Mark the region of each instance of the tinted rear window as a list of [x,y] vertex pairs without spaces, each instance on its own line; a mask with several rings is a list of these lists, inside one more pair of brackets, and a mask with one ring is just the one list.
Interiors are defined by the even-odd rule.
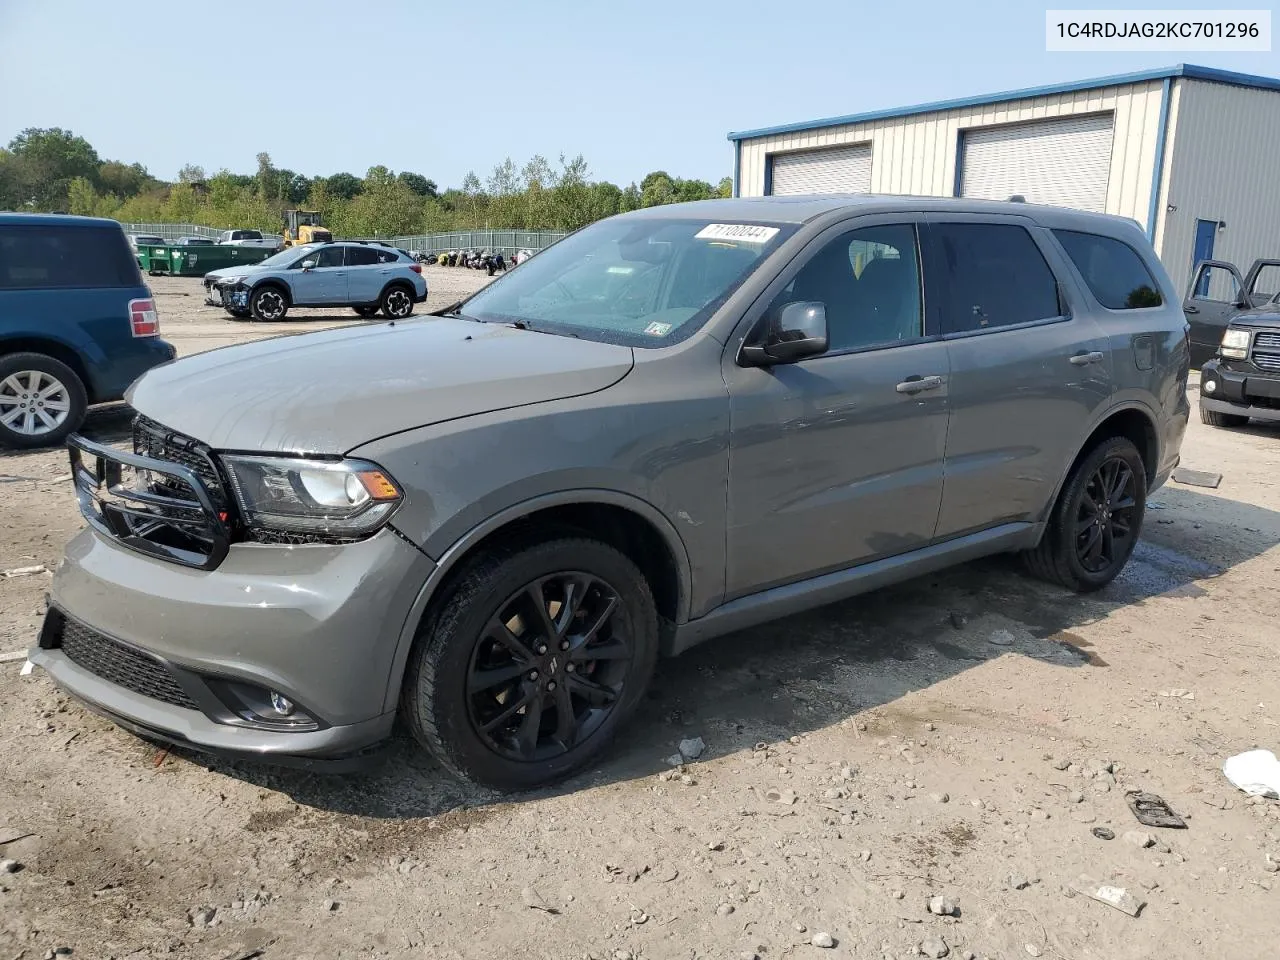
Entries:
[[128,287],[140,286],[142,282],[136,262],[123,234],[118,228],[55,226],[0,226],[0,289],[22,289]]
[[1053,318],[1061,314],[1056,279],[1030,234],[1021,226],[1006,224],[965,223],[942,223],[932,228],[937,238],[947,281],[947,296],[944,302],[944,332],[953,333],[990,329]]
[[1155,281],[1135,250],[1123,241],[1088,233],[1055,229],[1054,233],[1098,301],[1108,309],[1119,310],[1161,306],[1163,301]]

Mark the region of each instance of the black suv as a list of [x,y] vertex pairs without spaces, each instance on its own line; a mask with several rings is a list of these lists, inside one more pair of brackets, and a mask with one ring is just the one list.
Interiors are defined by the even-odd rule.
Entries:
[[1217,357],[1207,361],[1201,368],[1200,413],[1203,423],[1219,427],[1244,426],[1250,418],[1280,422],[1280,304],[1270,303],[1264,307],[1245,312],[1231,318],[1222,338]]

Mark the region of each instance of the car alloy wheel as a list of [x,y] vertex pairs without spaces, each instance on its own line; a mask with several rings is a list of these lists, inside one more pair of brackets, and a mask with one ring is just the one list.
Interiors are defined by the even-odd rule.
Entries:
[[387,294],[385,300],[385,310],[389,316],[396,319],[406,317],[412,312],[413,300],[407,292],[401,289],[394,289]]
[[283,295],[275,290],[269,289],[261,292],[256,299],[256,314],[265,320],[276,320],[284,316],[287,308]]
[[1081,566],[1090,573],[1101,573],[1129,555],[1137,504],[1134,473],[1128,463],[1120,457],[1112,457],[1102,462],[1089,480],[1080,501],[1074,527],[1076,556]]
[[475,642],[467,675],[467,702],[469,722],[486,746],[506,760],[543,761],[565,754],[586,741],[604,723],[621,698],[633,658],[617,591],[601,578],[583,572],[565,572],[542,577],[513,594],[498,607]]
[[71,397],[66,385],[50,374],[39,370],[20,370],[0,381],[0,423],[21,436],[38,437],[54,432],[67,420],[71,410]]

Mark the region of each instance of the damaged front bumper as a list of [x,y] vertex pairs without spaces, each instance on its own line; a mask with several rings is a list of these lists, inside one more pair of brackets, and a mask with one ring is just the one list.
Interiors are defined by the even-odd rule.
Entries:
[[205,304],[230,309],[248,309],[249,287],[242,282],[229,283],[217,280],[205,280],[206,296]]

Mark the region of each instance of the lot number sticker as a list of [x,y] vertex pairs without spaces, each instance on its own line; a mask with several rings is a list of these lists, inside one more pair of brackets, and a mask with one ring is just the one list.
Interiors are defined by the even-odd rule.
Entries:
[[644,331],[647,335],[660,337],[668,334],[672,328],[672,324],[668,323],[654,321],[649,324]]
[[779,232],[779,228],[759,225],[745,224],[709,224],[694,236],[698,239],[735,241],[756,244],[765,244]]

